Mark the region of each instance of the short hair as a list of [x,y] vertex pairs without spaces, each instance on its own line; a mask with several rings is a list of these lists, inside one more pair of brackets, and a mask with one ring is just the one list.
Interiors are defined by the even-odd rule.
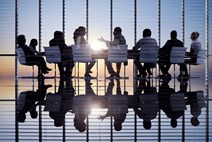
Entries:
[[199,33],[197,32],[192,32],[193,37],[196,39],[199,37]]
[[36,46],[38,43],[37,39],[33,38],[32,40],[31,38],[30,45],[32,45]]
[[54,38],[60,38],[64,35],[63,32],[59,31],[55,31],[54,34]]
[[149,29],[144,29],[143,33],[143,37],[150,37],[151,35],[151,30]]
[[18,38],[16,40],[17,44],[25,44],[26,40],[25,36],[24,35],[20,35],[16,37]]
[[119,27],[115,27],[114,30],[114,32],[121,33],[122,31],[123,30]]
[[174,29],[173,32],[172,30],[170,34],[171,38],[176,39],[177,37],[177,33]]

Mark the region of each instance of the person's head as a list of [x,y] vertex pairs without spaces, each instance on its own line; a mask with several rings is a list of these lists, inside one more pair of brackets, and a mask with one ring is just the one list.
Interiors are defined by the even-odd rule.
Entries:
[[19,35],[16,40],[16,41],[19,46],[24,45],[25,45],[26,41],[26,39],[24,35]]
[[80,36],[84,36],[86,34],[86,30],[85,27],[81,26],[78,27],[79,33]]
[[193,42],[195,40],[198,39],[199,35],[199,33],[197,32],[192,32],[190,37]]
[[177,120],[175,119],[171,119],[171,124],[172,128],[176,128],[177,126]]
[[32,109],[34,110],[30,111],[31,118],[33,119],[37,118],[38,114],[36,110],[37,109]]
[[54,38],[59,39],[64,38],[64,36],[63,32],[59,31],[55,31],[54,34]]
[[197,117],[191,117],[191,124],[194,126],[199,126],[200,123]]
[[86,126],[85,122],[81,122],[75,121],[74,124],[75,128],[80,132],[84,132],[86,130]]
[[143,120],[143,127],[147,130],[149,130],[150,129],[152,125],[151,126],[151,121],[149,120]]
[[73,34],[73,39],[76,39],[79,35],[79,29],[75,29],[74,33]]
[[114,36],[116,35],[120,35],[122,31],[123,30],[119,27],[115,27],[113,32]]
[[114,129],[117,131],[121,131],[122,129],[122,122],[119,121],[115,121],[114,124]]
[[173,31],[171,31],[170,35],[171,39],[176,39],[177,37],[177,33],[174,29]]
[[151,37],[151,30],[149,29],[144,29],[143,32],[143,37]]
[[37,39],[33,39],[35,38],[31,39],[30,44],[32,47],[36,47],[38,44],[38,43]]

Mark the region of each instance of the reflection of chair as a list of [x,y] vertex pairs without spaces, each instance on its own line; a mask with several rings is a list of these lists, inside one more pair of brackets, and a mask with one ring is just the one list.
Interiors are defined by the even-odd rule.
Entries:
[[[31,62],[27,61],[26,60],[26,56],[22,48],[17,48],[16,51],[19,63],[22,65],[28,66],[32,66],[33,72],[32,76],[34,76],[34,65],[37,65],[37,62],[29,61]],[[39,74],[39,69],[38,72]]]
[[175,111],[182,111],[186,110],[186,106],[184,96],[184,94],[180,92],[175,92],[177,93],[172,93],[170,97],[170,101],[172,110]]
[[48,93],[46,96],[46,102],[45,106],[44,111],[59,112],[61,107],[61,102],[62,96],[60,94],[56,94]]
[[115,113],[113,114],[119,113],[123,113],[121,114],[126,113],[128,112],[128,96],[124,95],[111,95],[109,96],[108,97],[108,111]]

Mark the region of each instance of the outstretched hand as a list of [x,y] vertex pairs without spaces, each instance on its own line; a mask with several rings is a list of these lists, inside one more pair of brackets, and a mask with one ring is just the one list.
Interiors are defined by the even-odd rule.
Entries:
[[101,115],[97,118],[103,120],[104,120],[105,116]]

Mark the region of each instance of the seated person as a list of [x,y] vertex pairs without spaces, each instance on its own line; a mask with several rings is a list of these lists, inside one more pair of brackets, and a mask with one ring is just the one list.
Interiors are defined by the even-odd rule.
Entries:
[[29,46],[30,50],[36,54],[37,55],[43,55],[44,53],[45,52],[40,52],[36,50],[36,45],[37,47],[38,43],[37,39],[33,38],[34,39],[31,39]]
[[198,40],[199,34],[198,32],[192,32],[190,38],[192,41],[190,48],[190,52],[187,52],[186,54],[191,57],[190,62],[192,63],[196,63],[197,59],[197,55],[198,53],[201,49],[201,44]]
[[[54,38],[49,41],[49,45],[50,47],[53,46],[59,46],[62,56],[62,60],[66,61],[65,60],[70,58],[65,55],[69,53],[67,52],[72,52],[72,49],[71,48],[67,48],[69,47],[65,44],[64,34],[60,31],[55,31],[54,34]],[[57,64],[58,66],[58,68],[60,73],[60,77],[63,77],[64,75],[67,76],[71,76],[73,67],[74,67],[74,63],[72,61],[69,65],[69,63],[63,63],[61,62]],[[71,51],[69,51],[70,49]],[[65,67],[65,71],[64,69]]]
[[[73,36],[76,45],[80,45],[87,44],[87,42],[84,37],[86,33],[86,31],[85,27],[81,26],[77,28],[79,29],[77,30],[75,30],[74,34],[74,38]],[[91,77],[90,73],[92,73],[91,69],[93,69],[91,68],[95,65],[95,61],[90,62],[86,67],[86,70],[85,77]]]
[[[169,72],[168,72],[171,66],[170,60],[170,56],[172,48],[173,47],[184,47],[184,46],[183,42],[177,39],[177,33],[174,29],[174,31],[171,31],[170,35],[171,39],[167,41],[163,47],[161,49],[160,47],[159,54],[159,60],[158,65],[159,63],[159,69],[161,70],[162,74],[160,77],[171,77],[171,73],[170,75]],[[185,64],[179,64],[180,66],[180,75],[178,76],[182,76],[182,75],[186,77],[187,76],[188,76],[187,68]]]
[[[133,48],[133,50],[139,50],[137,49],[141,48],[142,45],[148,45],[157,46],[157,43],[155,39],[153,38],[151,38],[151,30],[149,29],[145,29],[143,32],[143,38],[138,41]],[[144,77],[148,75],[146,74],[148,73],[149,76],[152,75],[151,68],[156,66],[155,65],[155,64],[148,63],[144,63],[144,66],[142,66],[142,65],[139,61],[139,59],[136,59],[134,62],[134,63],[136,66],[139,72],[140,73],[136,76],[141,77],[141,76]],[[145,72],[147,71],[147,73]]]
[[20,35],[17,37],[17,41],[18,47],[16,48],[22,48],[26,56],[26,61],[29,62],[36,62],[36,64],[41,72],[42,76],[44,74],[50,73],[48,72],[51,71],[51,69],[47,67],[46,63],[43,57],[42,56],[38,56],[32,51],[30,49],[25,43],[26,43],[26,40],[24,35]]
[[[123,35],[122,34],[122,29],[120,27],[116,27],[115,29],[114,27],[114,33],[113,31],[114,38],[112,42],[106,40],[102,38],[98,39],[101,41],[105,42],[109,49],[112,46],[122,45],[126,45],[126,41]],[[111,74],[111,77],[117,76],[118,78],[120,75],[119,76],[121,68],[121,63],[116,63],[117,72],[114,71],[112,67],[112,64],[106,60],[105,63],[107,67],[109,74]]]

